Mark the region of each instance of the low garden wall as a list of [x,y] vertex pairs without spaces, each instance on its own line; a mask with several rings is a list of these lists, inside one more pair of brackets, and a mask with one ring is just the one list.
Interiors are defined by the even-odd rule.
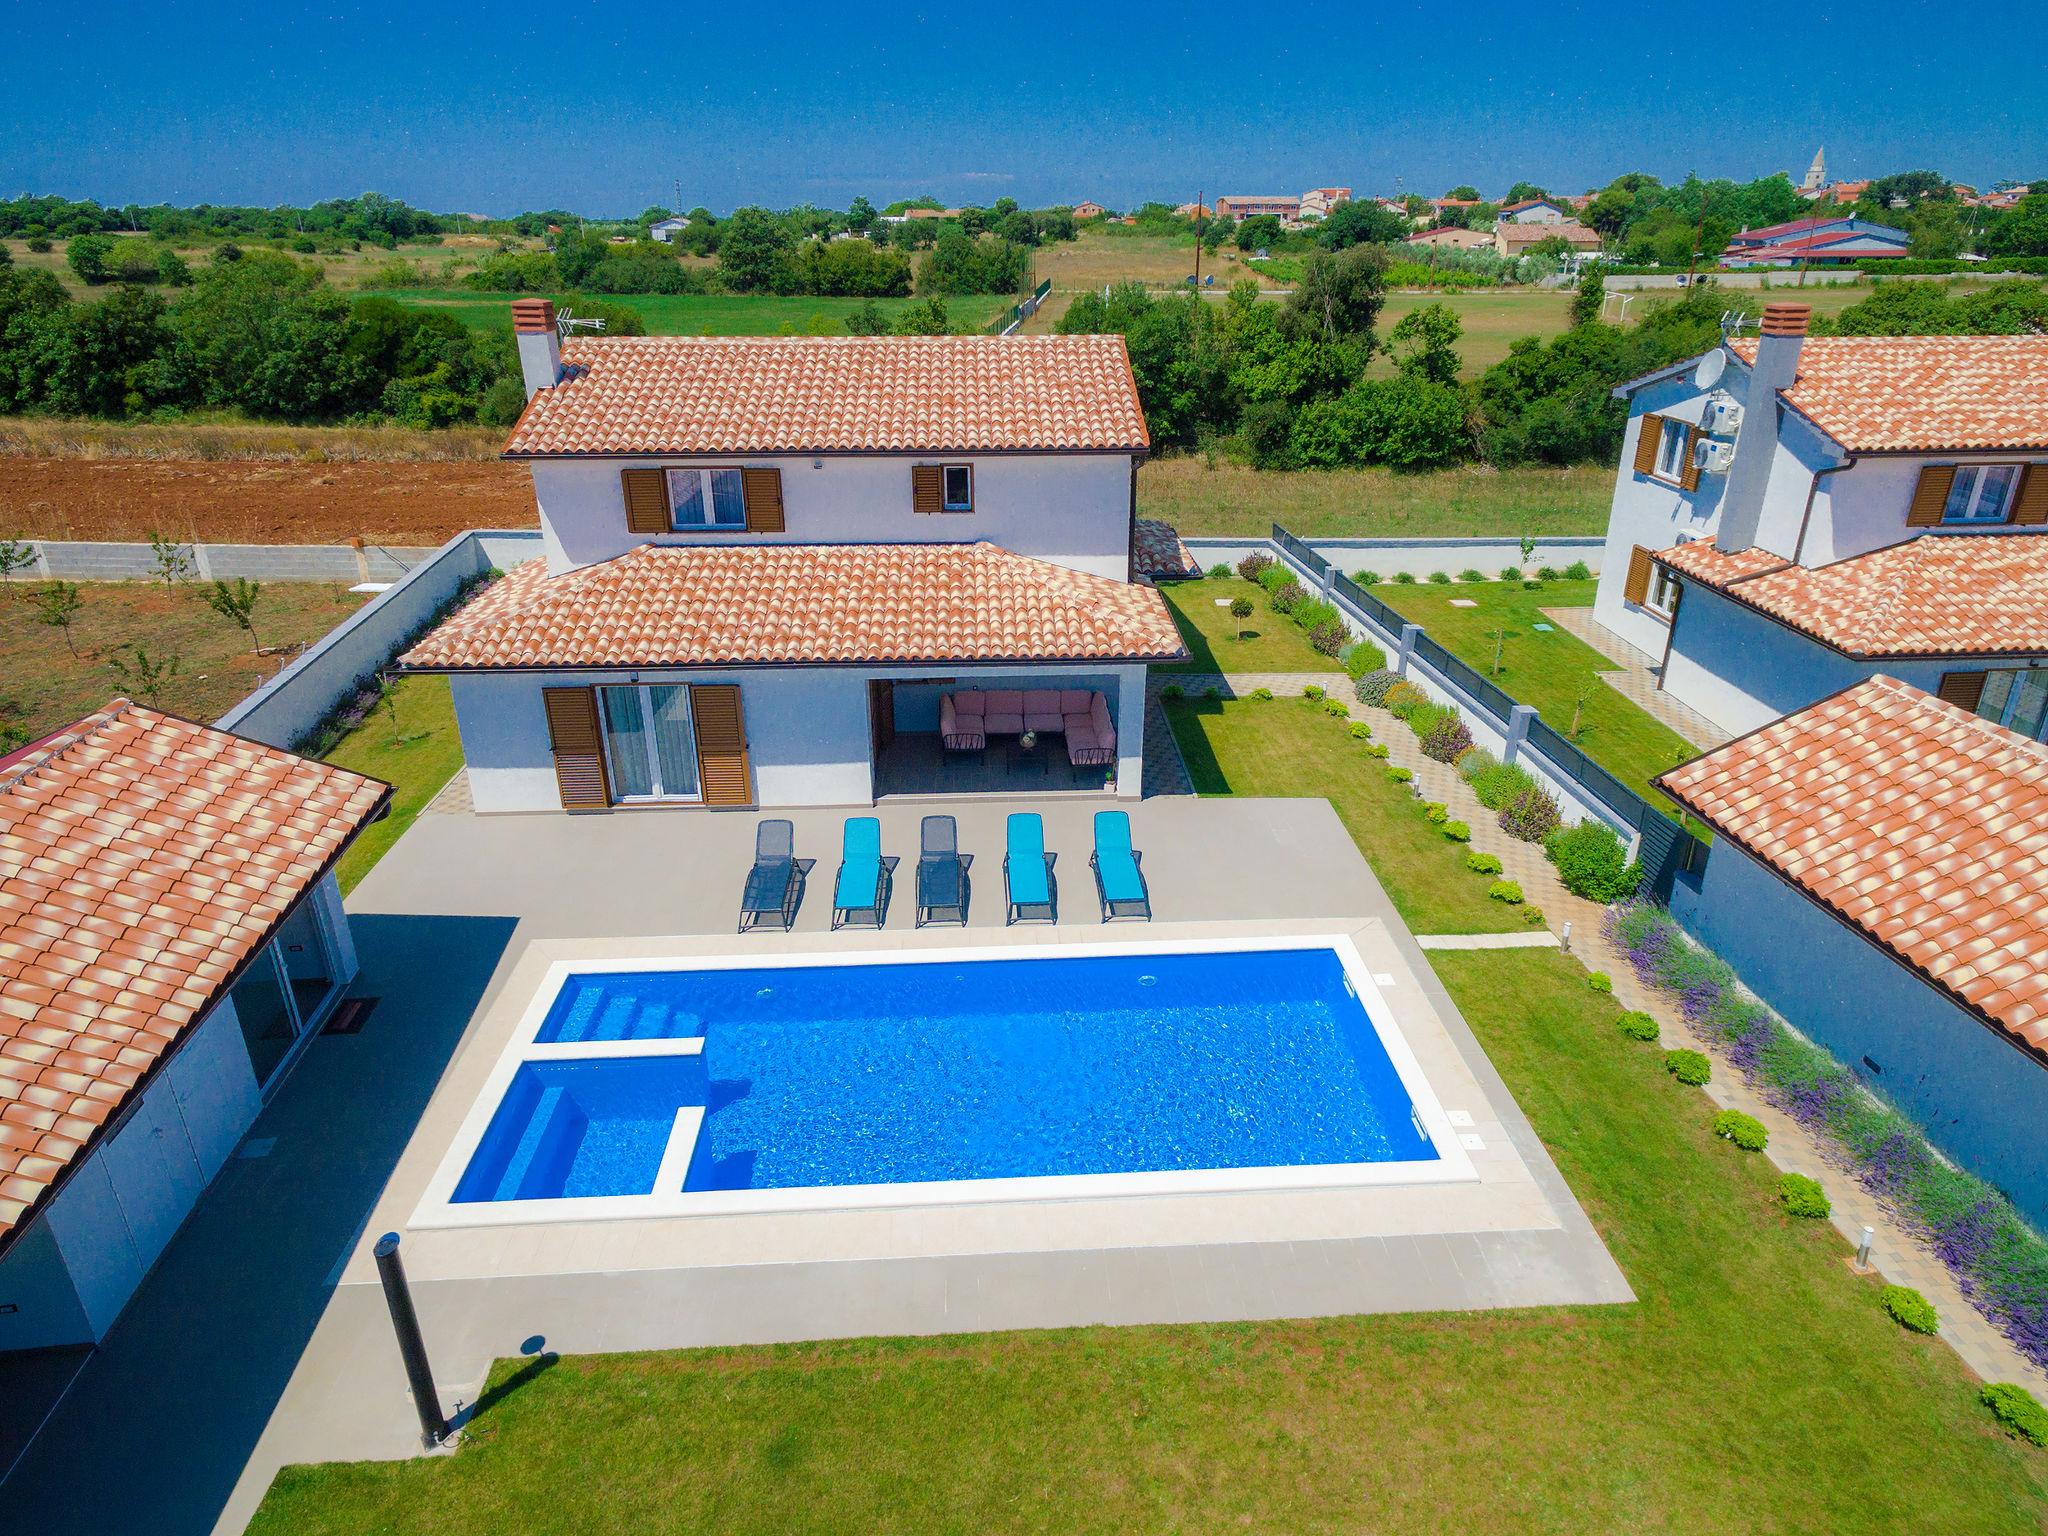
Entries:
[[[1437,570],[1453,576],[1466,569],[1479,569],[1491,576],[1507,566],[1524,564],[1518,539],[1476,538],[1308,538],[1300,542],[1347,574],[1369,569],[1384,577],[1406,572],[1424,579]],[[1561,569],[1574,563],[1585,563],[1596,577],[1600,572],[1605,536],[1541,537],[1528,564],[1533,568],[1548,566]],[[1270,538],[1187,537],[1182,542],[1205,570],[1219,563],[1233,564],[1254,551],[1275,553]]]
[[[200,579],[305,580],[394,582],[440,553],[437,548],[333,545],[287,545],[192,543],[174,546]],[[42,579],[91,580],[154,579],[160,574],[157,552],[149,543],[78,541],[32,541],[36,563],[21,574]]]

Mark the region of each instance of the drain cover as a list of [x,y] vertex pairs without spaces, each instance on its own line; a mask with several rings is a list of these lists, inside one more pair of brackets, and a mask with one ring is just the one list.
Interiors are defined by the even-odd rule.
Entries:
[[351,1035],[359,1032],[380,999],[372,998],[346,998],[335,1010],[321,1031],[322,1035]]

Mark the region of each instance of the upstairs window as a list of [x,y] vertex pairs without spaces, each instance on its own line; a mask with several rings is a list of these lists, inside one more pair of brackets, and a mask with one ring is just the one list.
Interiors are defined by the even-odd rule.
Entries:
[[678,530],[746,528],[747,521],[742,473],[738,468],[668,469],[667,474],[673,527]]
[[2018,670],[1993,670],[1983,674],[1983,689],[1976,708],[1977,714],[2035,740],[2048,739],[2048,668]]
[[1969,465],[1957,467],[1943,508],[1942,521],[1947,524],[2003,523],[2008,520],[2021,471],[2020,465]]
[[946,512],[971,512],[973,508],[972,468],[968,465],[945,465],[943,469],[943,507]]
[[1655,473],[1662,478],[1676,481],[1683,477],[1688,467],[1688,449],[1692,438],[1686,423],[1666,418],[1660,438]]

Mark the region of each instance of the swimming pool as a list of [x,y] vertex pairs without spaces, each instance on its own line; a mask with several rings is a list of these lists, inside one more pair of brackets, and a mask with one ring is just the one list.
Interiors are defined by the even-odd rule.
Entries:
[[1318,939],[1243,945],[1151,944],[881,954],[556,965],[474,1106],[415,1220],[422,1225],[995,1199],[1472,1178],[1472,1170],[1377,987],[1347,940]]

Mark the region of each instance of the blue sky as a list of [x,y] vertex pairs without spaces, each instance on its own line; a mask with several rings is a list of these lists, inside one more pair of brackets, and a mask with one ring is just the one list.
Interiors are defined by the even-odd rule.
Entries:
[[0,21],[0,53],[14,61],[13,107],[0,121],[0,192],[40,191],[120,201],[302,202],[373,188],[434,209],[506,213],[533,206],[631,214],[681,188],[684,205],[845,203],[929,192],[950,202],[1179,201],[1201,192],[1294,192],[1319,183],[1436,194],[1463,180],[1495,193],[1517,177],[1576,192],[1630,168],[1663,176],[1801,173],[1818,143],[1842,177],[1929,166],[1973,183],[2048,174],[2048,53],[1998,45],[2040,14],[1911,2],[1760,7],[1749,35],[1695,7],[1285,3],[908,8],[870,4],[643,4],[612,0],[472,7],[431,0],[373,7],[214,4],[64,6],[16,0]]

